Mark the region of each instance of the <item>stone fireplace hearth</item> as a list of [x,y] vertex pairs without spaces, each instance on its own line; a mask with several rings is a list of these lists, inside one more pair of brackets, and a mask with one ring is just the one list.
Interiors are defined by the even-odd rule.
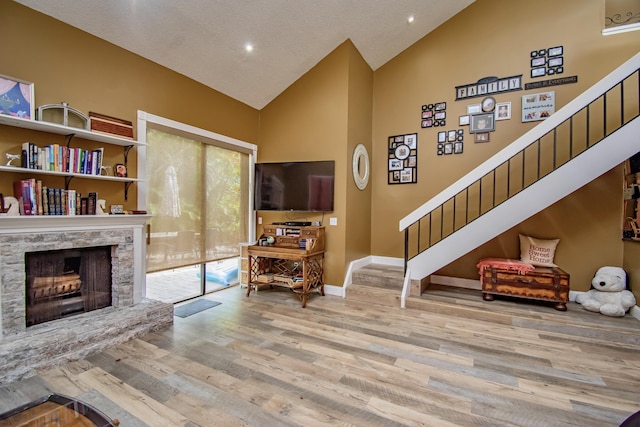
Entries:
[[[145,274],[144,261],[145,251],[144,226],[149,216],[135,215],[116,216],[34,217],[0,217],[0,384],[16,380],[34,374],[36,369],[78,359],[149,331],[170,325],[173,321],[173,305],[143,299]],[[50,321],[31,326],[26,325],[26,291],[25,254],[44,251],[102,247],[111,247],[111,306],[65,318]]]

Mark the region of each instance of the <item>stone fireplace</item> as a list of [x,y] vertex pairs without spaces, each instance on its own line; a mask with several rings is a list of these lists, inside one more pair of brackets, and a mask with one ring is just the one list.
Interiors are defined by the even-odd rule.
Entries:
[[[96,352],[144,333],[171,324],[173,320],[173,305],[143,299],[145,278],[145,253],[144,226],[148,217],[143,215],[39,217],[0,217],[0,384],[34,374],[35,369],[82,358],[92,352]],[[66,254],[71,258],[85,250],[92,251],[96,248],[105,248],[110,255],[110,304],[103,308],[33,324],[27,320],[27,306],[30,300],[27,290],[27,254]],[[44,272],[37,277],[49,277]]]

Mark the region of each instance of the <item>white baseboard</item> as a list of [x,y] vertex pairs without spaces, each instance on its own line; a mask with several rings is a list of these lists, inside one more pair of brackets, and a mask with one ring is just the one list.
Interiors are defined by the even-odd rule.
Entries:
[[325,294],[326,295],[330,295],[344,297],[344,291],[343,287],[340,286],[330,285],[325,284],[324,288]]
[[462,288],[476,290],[482,290],[481,285],[479,279],[477,280],[460,278],[444,276],[435,275],[431,275],[431,283],[442,285]]

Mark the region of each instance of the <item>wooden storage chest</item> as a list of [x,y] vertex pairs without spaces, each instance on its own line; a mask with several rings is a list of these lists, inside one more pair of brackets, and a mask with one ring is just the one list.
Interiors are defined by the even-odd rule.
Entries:
[[570,278],[569,274],[557,267],[538,267],[525,274],[521,274],[517,271],[497,268],[485,268],[482,274],[482,285],[483,299],[489,301],[494,300],[494,295],[516,297],[551,302],[555,303],[554,308],[561,311],[566,311],[566,304],[569,300]]

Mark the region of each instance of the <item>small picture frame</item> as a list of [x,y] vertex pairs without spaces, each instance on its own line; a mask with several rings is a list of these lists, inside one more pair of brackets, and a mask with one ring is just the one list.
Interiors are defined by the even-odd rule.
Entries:
[[477,114],[482,112],[482,109],[481,104],[471,104],[467,106],[467,113],[468,115]]
[[532,78],[539,77],[546,75],[546,67],[538,67],[540,68],[535,68],[531,69],[531,76]]
[[557,47],[552,47],[548,49],[548,56],[551,57],[562,56],[563,54],[563,46],[555,46]]
[[555,67],[562,66],[563,64],[563,57],[555,57],[549,59],[548,64],[549,67]]
[[453,143],[447,143],[445,144],[444,145],[444,155],[453,154]]
[[438,143],[442,143],[446,142],[446,132],[442,131],[440,132],[438,132]]
[[542,57],[531,58],[531,68],[539,67],[545,65],[546,61],[546,58]]
[[427,110],[422,112],[422,119],[428,119],[433,117],[433,111],[429,110]]
[[461,142],[457,142],[455,143],[454,144],[454,154],[461,154],[463,151],[463,143]]
[[435,103],[435,110],[437,111],[441,111],[446,110],[446,102]]
[[127,177],[127,167],[123,164],[117,164],[115,165],[114,166],[114,176],[119,177]]
[[471,133],[486,132],[495,131],[495,120],[494,113],[484,113],[480,114],[471,115],[470,126],[469,132]]
[[389,169],[390,171],[397,170],[402,170],[403,168],[403,161],[398,159],[389,159]]
[[455,130],[449,130],[448,133],[448,142],[455,142],[457,139],[457,131]]
[[464,115],[459,117],[459,125],[462,126],[469,125],[469,115]]
[[502,102],[504,103],[499,103],[496,105],[495,116],[495,120],[507,120],[511,119],[511,102]]
[[34,84],[26,81],[7,76],[0,75],[0,99],[2,99],[4,104],[0,110],[0,114],[7,115],[24,119],[31,120],[35,120],[34,88]]
[[489,142],[490,140],[490,133],[488,132],[480,132],[474,134],[474,142],[477,143],[482,143]]
[[421,120],[421,127],[424,128],[432,127],[433,125],[433,120],[431,119]]
[[442,120],[446,118],[446,112],[444,111],[439,111],[441,112],[436,112],[434,118],[436,120]]
[[481,108],[483,112],[490,112],[494,111],[496,103],[495,98],[488,96],[483,99],[481,103]]

